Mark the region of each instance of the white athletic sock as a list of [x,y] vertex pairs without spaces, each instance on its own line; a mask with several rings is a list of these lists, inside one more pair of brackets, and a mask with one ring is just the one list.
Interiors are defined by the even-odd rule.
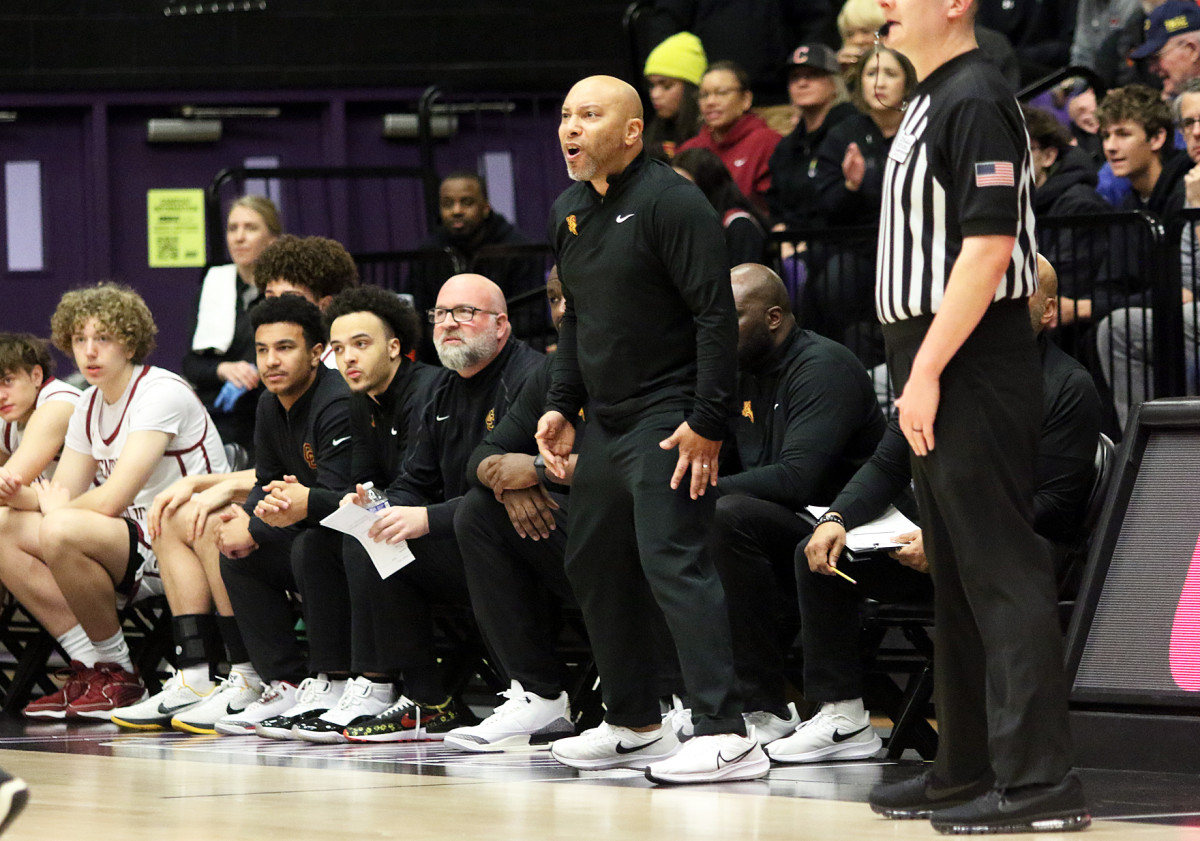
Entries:
[[209,675],[209,668],[207,663],[186,667],[179,670],[183,677],[185,683],[199,694],[203,694],[211,690],[214,684]]
[[114,663],[129,672],[134,671],[127,643],[122,632],[118,631],[114,636],[102,641],[93,641],[98,657],[98,662]]
[[243,662],[231,664],[230,669],[230,673],[237,672],[242,675],[248,685],[255,688],[260,688],[264,685],[261,677],[250,662]]
[[97,651],[81,625],[77,624],[62,635],[56,638],[58,643],[66,652],[70,660],[79,661],[89,668],[94,666],[98,660]]
[[829,705],[834,713],[839,714],[852,721],[861,721],[866,720],[868,716],[864,706],[863,700],[860,696],[859,698],[830,702]]

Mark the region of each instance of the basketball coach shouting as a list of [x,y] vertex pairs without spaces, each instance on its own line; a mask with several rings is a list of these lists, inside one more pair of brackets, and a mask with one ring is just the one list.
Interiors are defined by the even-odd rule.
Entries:
[[[735,388],[737,327],[720,222],[693,185],[642,151],[642,109],[636,90],[616,78],[595,75],[576,83],[564,101],[558,135],[572,184],[552,207],[549,237],[555,251],[566,302],[547,407],[536,434],[548,471],[564,477],[581,408],[587,423],[571,485],[572,527],[567,546],[566,571],[582,610],[598,668],[607,714],[601,726],[554,743],[551,754],[563,764],[582,769],[645,767],[648,779],[660,783],[689,783],[758,778],[768,772],[769,760],[747,732],[736,697],[728,618],[720,580],[704,548],[716,501],[704,491],[718,479],[718,456]],[[653,656],[653,616],[660,607],[672,636],[692,708],[695,736],[681,745],[671,727],[661,725],[656,689],[659,660]]]
[[1081,783],[1072,771],[1066,695],[1052,563],[1031,527],[1041,403],[1039,360],[1025,302],[1037,287],[1029,142],[1017,102],[975,42],[973,23],[979,0],[879,0],[889,26],[886,43],[911,59],[920,80],[890,151],[886,169],[878,255],[876,301],[885,336],[890,373],[901,395],[897,402],[900,425],[910,445],[913,473],[935,588],[935,699],[941,742],[932,770],[913,780],[877,788],[870,796],[872,809],[890,817],[932,816],[933,827],[946,834],[1077,829],[1089,824]]

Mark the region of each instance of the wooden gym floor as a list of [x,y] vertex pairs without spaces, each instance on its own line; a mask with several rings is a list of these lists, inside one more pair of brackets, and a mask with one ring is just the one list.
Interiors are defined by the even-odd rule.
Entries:
[[[270,838],[291,841],[307,839],[520,839],[613,839],[619,841],[786,839],[790,841],[937,838],[926,822],[891,822],[876,818],[864,803],[872,784],[918,773],[920,762],[875,760],[775,768],[764,781],[656,789],[636,771],[578,773],[558,765],[544,752],[470,755],[443,748],[440,744],[323,746],[238,737],[210,737],[179,734],[127,734],[108,724],[72,726],[0,718],[0,766],[30,783],[32,802],[4,839],[115,841]],[[1196,776],[1084,770],[1095,822],[1089,837],[1154,841],[1178,839],[1200,841],[1200,780]]]

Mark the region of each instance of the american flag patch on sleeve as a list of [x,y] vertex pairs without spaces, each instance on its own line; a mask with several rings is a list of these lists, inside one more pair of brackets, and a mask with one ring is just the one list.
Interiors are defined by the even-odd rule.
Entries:
[[1014,169],[1011,162],[995,161],[995,162],[975,163],[975,182],[977,187],[998,186],[1015,186]]

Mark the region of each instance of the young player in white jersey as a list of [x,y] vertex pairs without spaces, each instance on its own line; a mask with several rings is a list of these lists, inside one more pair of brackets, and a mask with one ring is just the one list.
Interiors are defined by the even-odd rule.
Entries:
[[0,577],[72,656],[72,674],[61,691],[31,703],[25,712],[35,717],[108,719],[112,709],[134,703],[146,692],[132,665],[117,613],[118,599],[134,599],[141,588],[154,592],[156,566],[148,541],[145,519],[153,497],[183,475],[227,472],[222,444],[211,420],[191,388],[173,373],[140,364],[152,348],[157,330],[145,302],[133,290],[111,283],[64,294],[51,321],[54,345],[74,356],[77,366],[92,387],[83,393],[69,424],[63,453],[53,481],[35,484],[40,510],[12,518],[13,545],[0,549]]
[[79,389],[53,377],[53,361],[45,343],[32,335],[0,332],[0,506],[36,508],[36,494],[24,485],[35,478],[51,478],[62,446],[68,423],[80,394]]

